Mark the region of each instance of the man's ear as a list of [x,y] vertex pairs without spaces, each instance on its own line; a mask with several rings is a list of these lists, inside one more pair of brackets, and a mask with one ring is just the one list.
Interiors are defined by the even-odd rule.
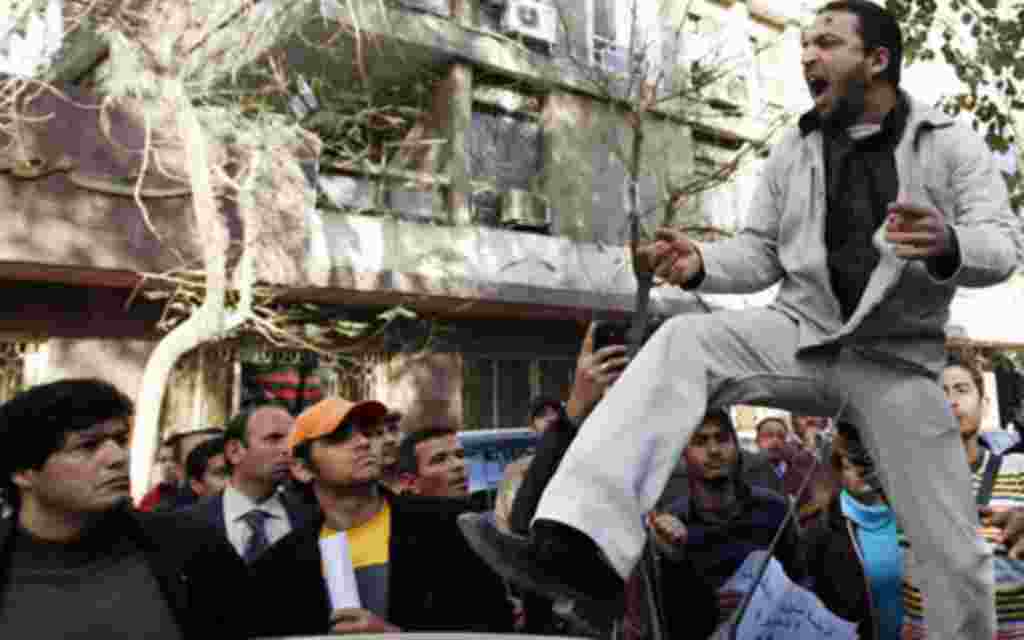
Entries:
[[193,493],[201,497],[205,497],[205,486],[199,481],[193,478],[189,480],[189,485]]
[[225,457],[229,464],[233,467],[239,464],[244,456],[245,448],[246,448],[242,441],[237,439],[232,439],[225,443]]
[[11,474],[11,481],[19,490],[24,491],[30,489],[34,486],[35,470],[29,469],[25,469]]
[[870,70],[874,77],[879,77],[886,71],[891,63],[891,54],[889,49],[885,47],[876,47],[869,55]]

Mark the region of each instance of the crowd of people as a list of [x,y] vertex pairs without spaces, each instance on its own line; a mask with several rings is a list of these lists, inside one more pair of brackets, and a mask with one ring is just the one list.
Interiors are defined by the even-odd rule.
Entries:
[[[213,633],[244,637],[443,630],[582,635],[601,638],[708,637],[736,611],[745,594],[723,588],[752,551],[770,549],[792,581],[817,595],[823,607],[856,625],[860,639],[925,638],[924,601],[915,579],[913,556],[868,450],[854,426],[841,420],[772,414],[755,424],[757,451],[741,446],[730,410],[710,410],[690,438],[656,506],[645,514],[650,552],[623,583],[613,608],[585,593],[561,593],[494,571],[471,549],[458,526],[461,513],[485,513],[513,533],[527,535],[542,493],[578,432],[576,417],[592,412],[628,362],[626,346],[593,348],[593,327],[583,341],[569,401],[538,398],[525,414],[540,438],[536,452],[508,465],[498,493],[470,493],[465,455],[454,428],[428,424],[404,434],[395,427],[397,413],[379,402],[326,398],[294,417],[278,404],[257,404],[236,415],[224,428],[174,434],[160,451],[153,491],[132,506],[127,478],[132,402],[112,385],[97,379],[69,379],[31,388],[0,407],[0,430],[11,445],[2,451],[6,498],[0,528],[0,631],[48,637],[196,637]],[[957,421],[985,538],[998,549],[996,606],[1002,630],[1015,628],[1024,578],[1024,454],[991,452],[979,435],[988,401],[981,372],[973,361],[951,357],[942,374],[942,386]],[[335,607],[325,575],[322,540],[345,531],[359,606]],[[577,567],[595,580],[608,580],[604,566]],[[56,606],[64,615],[45,615]]]
[[[682,315],[668,320],[638,349],[616,344],[595,348],[593,325],[585,334],[568,399],[537,399],[527,418],[540,437],[534,453],[510,465],[496,494],[471,492],[457,424],[408,424],[400,412],[377,401],[327,397],[295,414],[271,402],[251,402],[222,427],[175,433],[161,448],[152,488],[136,506],[130,499],[128,468],[133,406],[124,393],[102,379],[66,379],[27,389],[0,407],[0,634],[4,637],[186,639],[418,631],[524,632],[629,639],[705,638],[741,616],[749,596],[733,587],[733,576],[754,551],[769,551],[791,583],[871,640],[939,638],[981,640],[1020,637],[1024,594],[1024,457],[1015,445],[988,447],[979,430],[988,401],[978,363],[945,353],[944,324],[957,286],[988,286],[1008,279],[1024,256],[1024,240],[991,155],[976,134],[899,89],[903,42],[894,16],[867,0],[838,0],[825,5],[802,35],[802,66],[815,105],[782,140],[768,160],[744,229],[733,238],[699,245],[677,229],[663,229],[633,257],[638,267],[664,284],[710,293],[745,293],[781,283],[775,302],[764,308]],[[730,409],[735,404],[770,404],[789,411],[756,424],[757,452],[742,449]]]

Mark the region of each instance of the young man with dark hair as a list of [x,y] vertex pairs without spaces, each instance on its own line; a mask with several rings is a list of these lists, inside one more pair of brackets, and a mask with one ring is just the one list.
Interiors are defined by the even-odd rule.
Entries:
[[244,638],[260,629],[249,627],[250,617],[240,608],[247,605],[246,572],[227,544],[207,527],[166,514],[141,513],[131,509],[128,468],[133,408],[131,401],[111,384],[97,379],[69,379],[30,388],[0,407],[0,436],[6,444],[0,451],[0,480],[9,492],[12,503],[0,519],[0,637],[196,639],[209,637]]
[[[346,633],[401,631],[511,631],[511,612],[503,583],[471,552],[457,529],[456,517],[469,507],[462,499],[395,496],[380,486],[380,465],[371,439],[387,409],[376,401],[351,402],[341,398],[327,398],[309,408],[299,416],[289,442],[294,457],[293,475],[311,485],[321,508],[321,516],[274,547],[252,567],[256,587],[273,599],[267,606],[288,613],[273,632],[279,635],[315,635],[327,632]],[[324,573],[321,539],[328,538],[344,532],[357,583],[360,608],[332,610]]]
[[197,502],[198,497],[190,488],[186,479],[186,461],[191,451],[200,444],[210,439],[222,436],[225,430],[220,427],[205,427],[197,429],[179,431],[167,437],[162,448],[168,448],[171,453],[171,463],[174,468],[173,475],[175,479],[174,484],[158,484],[139,501],[139,509],[146,511],[173,511],[189,507]]
[[193,492],[201,499],[218,494],[224,489],[230,476],[230,472],[225,457],[225,442],[223,438],[213,438],[194,448],[186,460],[186,481]]
[[403,489],[417,495],[439,497],[464,497],[469,495],[469,481],[464,448],[459,441],[456,431],[450,427],[439,426],[420,429],[406,436],[399,449],[399,471]]
[[154,464],[150,482],[150,488],[140,500],[137,506],[141,511],[152,511],[164,500],[172,494],[176,496],[181,490],[183,483],[183,478],[180,474],[181,470],[175,462],[173,447],[165,440],[159,448]]
[[[749,293],[780,285],[772,306],[671,318],[650,338],[580,430],[536,508],[529,553],[536,570],[600,599],[614,597],[641,555],[646,539],[640,516],[655,504],[687,441],[708,409],[731,403],[767,403],[801,413],[839,416],[855,425],[880,468],[885,489],[918,556],[928,608],[928,627],[933,638],[992,638],[995,632],[992,555],[973,527],[977,521],[963,448],[937,379],[944,362],[944,329],[956,287],[987,287],[1008,280],[1024,256],[1024,239],[990,148],[969,128],[901,91],[897,84],[903,44],[898,23],[884,8],[863,0],[825,4],[802,35],[802,69],[814,105],[775,147],[762,172],[743,228],[733,237],[701,245],[676,229],[661,229],[636,257],[640,266],[666,284],[706,293]],[[572,568],[599,563],[608,568],[609,580],[584,579]]]
[[249,408],[230,420],[224,435],[225,459],[232,475],[224,491],[190,508],[189,514],[204,520],[222,532],[246,563],[250,564],[275,543],[312,517],[309,507],[279,489],[288,475],[290,461],[287,440],[295,419],[278,404],[266,404]]
[[[655,542],[663,552],[655,575],[662,578],[657,590],[681,601],[710,604],[702,607],[665,606],[666,637],[708,637],[718,624],[732,614],[743,595],[734,591],[722,591],[722,587],[753,551],[768,549],[787,514],[788,503],[784,497],[769,490],[752,486],[743,479],[742,458],[747,455],[740,446],[728,410],[712,410],[702,421],[683,452],[688,490],[647,516]],[[789,578],[798,582],[804,579],[806,569],[794,523],[790,522],[774,550],[774,557],[780,562]],[[633,575],[626,624],[634,630],[633,638],[646,637],[647,609],[639,576]]]

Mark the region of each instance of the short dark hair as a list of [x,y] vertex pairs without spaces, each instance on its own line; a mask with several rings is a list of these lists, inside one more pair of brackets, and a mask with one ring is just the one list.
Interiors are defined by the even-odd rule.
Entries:
[[722,428],[727,430],[731,433],[734,440],[738,441],[738,437],[735,426],[729,411],[724,408],[716,408],[714,409],[709,409],[705,415],[704,420],[712,419],[717,421]]
[[185,463],[186,482],[193,480],[201,481],[208,468],[211,459],[219,455],[223,455],[225,447],[225,439],[222,437],[214,437],[196,446],[189,454]]
[[135,410],[130,398],[110,383],[96,378],[62,379],[61,380],[36,386],[19,393],[0,407],[0,438],[5,444],[0,449],[0,485],[12,490],[10,475],[18,471],[41,468],[49,457],[63,446],[69,433],[87,430],[100,423],[114,419],[130,419]]
[[884,8],[868,0],[833,0],[816,11],[819,15],[826,12],[848,12],[858,17],[858,31],[863,41],[865,49],[869,51],[883,47],[889,50],[889,64],[880,76],[887,80],[895,87],[899,87],[901,79],[901,69],[903,61],[903,38],[901,29],[894,15]]
[[448,426],[432,426],[423,429],[417,430],[407,435],[402,441],[399,447],[398,461],[397,466],[399,473],[407,473],[418,476],[419,471],[416,450],[417,445],[426,441],[456,434],[456,430]]
[[224,436],[225,444],[233,440],[239,440],[244,444],[248,444],[248,429],[250,420],[255,413],[263,409],[272,408],[282,409],[288,411],[287,407],[279,402],[265,402],[257,404],[251,404],[229,419],[224,431]]
[[561,413],[563,409],[563,405],[560,400],[551,396],[537,396],[531,403],[528,417],[528,421],[531,422],[545,409],[549,407],[554,409],[557,412]]

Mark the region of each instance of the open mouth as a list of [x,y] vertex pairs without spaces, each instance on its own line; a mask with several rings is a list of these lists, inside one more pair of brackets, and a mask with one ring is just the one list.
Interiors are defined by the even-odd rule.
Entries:
[[130,488],[130,481],[128,477],[118,477],[104,482],[102,486],[106,488],[118,490],[126,489]]
[[816,77],[809,77],[807,80],[807,84],[812,98],[816,99],[826,92],[830,84],[825,79]]

